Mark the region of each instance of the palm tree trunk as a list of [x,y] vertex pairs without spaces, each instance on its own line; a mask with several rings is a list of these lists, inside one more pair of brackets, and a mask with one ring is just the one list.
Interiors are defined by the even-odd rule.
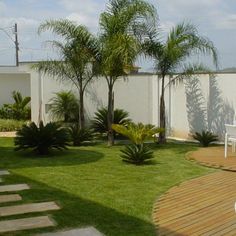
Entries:
[[166,143],[166,138],[165,131],[166,125],[165,108],[164,91],[164,85],[165,79],[165,75],[163,75],[162,78],[162,85],[160,101],[160,128],[162,128],[165,130],[159,134],[159,143],[164,144],[162,143]]
[[82,129],[85,127],[85,123],[84,108],[84,93],[83,89],[82,84],[80,84],[79,95],[79,125],[80,129]]
[[112,146],[114,143],[114,133],[112,129],[112,125],[114,120],[114,99],[113,86],[113,82],[111,77],[109,78],[108,91],[108,114],[107,118],[108,126],[108,146]]

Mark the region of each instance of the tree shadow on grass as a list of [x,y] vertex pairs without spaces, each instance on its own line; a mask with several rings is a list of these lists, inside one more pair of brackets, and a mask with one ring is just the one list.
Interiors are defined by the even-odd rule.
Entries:
[[[63,229],[69,229],[88,226],[93,226],[105,235],[118,236],[122,236],[126,235],[133,236],[155,236],[155,229],[154,225],[141,219],[128,215],[106,206],[90,200],[79,197],[79,195],[74,195],[56,188],[47,185],[39,182],[33,181],[29,178],[23,177],[19,175],[11,175],[7,177],[7,182],[14,183],[18,182],[19,183],[28,183],[33,188],[20,192],[24,202],[56,201],[60,205],[62,209],[58,211],[48,212],[58,224],[56,228],[39,229],[28,231],[17,232],[10,235],[21,235],[19,236],[33,235],[37,233],[62,230]],[[31,214],[24,216],[47,215],[44,213]]]
[[1,152],[0,161],[0,168],[20,168],[35,167],[39,167],[46,166],[44,167],[55,166],[62,166],[77,165],[89,163],[98,161],[105,156],[100,152],[88,150],[72,149],[67,150],[63,151],[53,151],[50,155],[46,156],[39,156],[32,152],[24,151],[16,152],[13,148],[9,147],[0,147],[0,154]]

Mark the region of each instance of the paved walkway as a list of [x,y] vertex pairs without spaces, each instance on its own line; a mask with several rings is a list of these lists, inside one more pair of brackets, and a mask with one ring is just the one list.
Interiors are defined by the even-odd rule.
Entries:
[[102,234],[97,230],[93,227],[85,227],[87,228],[72,229],[74,230],[62,231],[53,233],[49,233],[37,235],[38,236],[103,236],[103,234]]
[[[31,189],[27,184],[19,184],[5,185],[4,182],[4,176],[11,174],[5,170],[0,170],[0,176],[3,183],[0,186],[0,233],[11,233],[15,231],[28,230],[37,228],[41,228],[52,227],[56,225],[56,222],[46,215],[42,216],[33,217],[29,217],[25,218],[24,214],[30,213],[34,213],[39,212],[43,214],[43,212],[59,210],[61,208],[54,202],[27,203],[21,203],[22,197],[18,194],[15,193],[16,192]],[[41,234],[39,235],[46,236],[102,236],[102,234],[93,227],[86,227],[88,228],[72,229],[67,231],[63,231],[54,233],[49,233]],[[20,215],[19,219],[3,220],[1,218],[7,216],[14,216],[16,215]],[[7,206],[1,206],[2,203],[9,203],[11,202],[15,202],[18,204]],[[14,192],[15,194],[10,194],[10,192]]]
[[153,218],[158,230],[158,235],[183,235],[187,236],[210,235],[214,236],[227,235],[236,235],[236,214],[235,210],[236,194],[236,175],[234,167],[234,162],[236,165],[236,157],[233,159],[224,160],[224,156],[220,156],[222,153],[222,148],[204,148],[187,155],[188,158],[193,159],[207,166],[218,167],[234,171],[221,171],[191,180],[185,182],[177,186],[172,188],[161,197],[154,206]]
[[[47,216],[32,217],[24,218],[24,214],[28,213],[43,212],[55,210],[60,210],[59,206],[54,202],[29,203],[25,204],[21,204],[22,197],[18,194],[10,194],[10,192],[16,192],[31,189],[27,184],[18,184],[4,185],[4,176],[11,174],[5,170],[0,170],[0,174],[2,182],[1,186],[0,184],[0,233],[8,233],[21,230],[25,230],[37,228],[43,228],[48,227],[55,226],[55,222]],[[2,220],[1,218],[5,216],[13,216],[16,215],[21,215],[20,219]],[[8,203],[11,202],[16,202],[15,205],[5,206],[1,206],[1,203]]]
[[10,132],[0,132],[0,137],[15,137],[16,136],[16,132],[14,131]]
[[208,166],[209,167],[220,168],[224,170],[235,171],[236,171],[236,153],[232,153],[230,148],[229,147],[228,153],[228,157],[224,159],[224,148],[225,147],[221,146],[219,147],[215,147],[201,148],[198,150],[187,154],[186,157],[189,160],[193,160],[197,162],[202,165]]

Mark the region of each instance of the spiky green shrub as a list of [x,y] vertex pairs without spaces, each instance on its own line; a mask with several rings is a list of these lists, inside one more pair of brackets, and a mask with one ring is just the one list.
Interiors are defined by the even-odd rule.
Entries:
[[80,125],[76,123],[74,124],[70,124],[68,129],[70,137],[71,142],[72,140],[73,146],[79,146],[85,141],[91,141],[93,136],[92,133],[92,131],[90,129],[86,128],[81,129],[79,126]]
[[197,132],[195,132],[195,133],[192,137],[199,142],[201,146],[206,147],[207,147],[213,142],[218,141],[218,136],[213,134],[212,132],[206,131],[202,131],[201,133]]
[[122,157],[123,161],[130,162],[128,163],[133,163],[137,165],[141,164],[148,160],[153,158],[153,152],[148,146],[144,145],[139,145],[131,144],[133,145],[128,145],[122,150],[121,151],[122,154],[120,156]]
[[20,150],[31,149],[40,155],[47,155],[51,149],[56,149],[61,150],[66,149],[66,146],[69,145],[69,138],[68,133],[66,129],[61,127],[59,124],[53,123],[48,123],[45,126],[41,120],[39,127],[33,122],[28,125],[24,125],[16,134],[15,140],[16,151]]
[[[95,111],[95,116],[93,120],[92,121],[92,127],[94,131],[99,133],[102,134],[107,134],[108,130],[108,123],[107,119],[108,115],[108,111],[107,108],[100,108],[102,109],[98,109],[96,113]],[[114,124],[126,125],[127,124],[132,121],[128,118],[129,114],[128,112],[122,109],[115,109],[114,112]],[[115,131],[114,135],[117,136],[117,134]]]
[[124,150],[121,150],[121,156],[123,160],[124,161],[129,162],[135,164],[141,164],[145,162],[145,161],[154,158],[153,153],[151,149],[146,145],[144,144],[145,140],[152,138],[152,135],[160,132],[161,130],[152,125],[145,125],[141,123],[135,124],[130,122],[127,126],[115,124],[112,125],[113,130],[129,138],[132,143],[132,145],[127,145]]

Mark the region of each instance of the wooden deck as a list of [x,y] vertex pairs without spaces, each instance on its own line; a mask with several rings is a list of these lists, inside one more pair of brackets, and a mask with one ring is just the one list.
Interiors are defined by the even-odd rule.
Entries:
[[236,173],[236,153],[232,153],[230,146],[228,149],[228,157],[224,159],[224,149],[223,145],[218,147],[214,147],[202,148],[196,151],[188,153],[186,156],[187,159],[197,161],[199,164],[204,165],[209,167],[220,168],[224,170],[235,171]]
[[154,208],[153,218],[158,230],[158,235],[187,235],[191,236],[198,235],[212,235],[216,236],[225,235],[236,235],[236,214],[235,210],[236,194],[236,172],[221,171],[185,182],[178,186],[172,188],[158,200]]

